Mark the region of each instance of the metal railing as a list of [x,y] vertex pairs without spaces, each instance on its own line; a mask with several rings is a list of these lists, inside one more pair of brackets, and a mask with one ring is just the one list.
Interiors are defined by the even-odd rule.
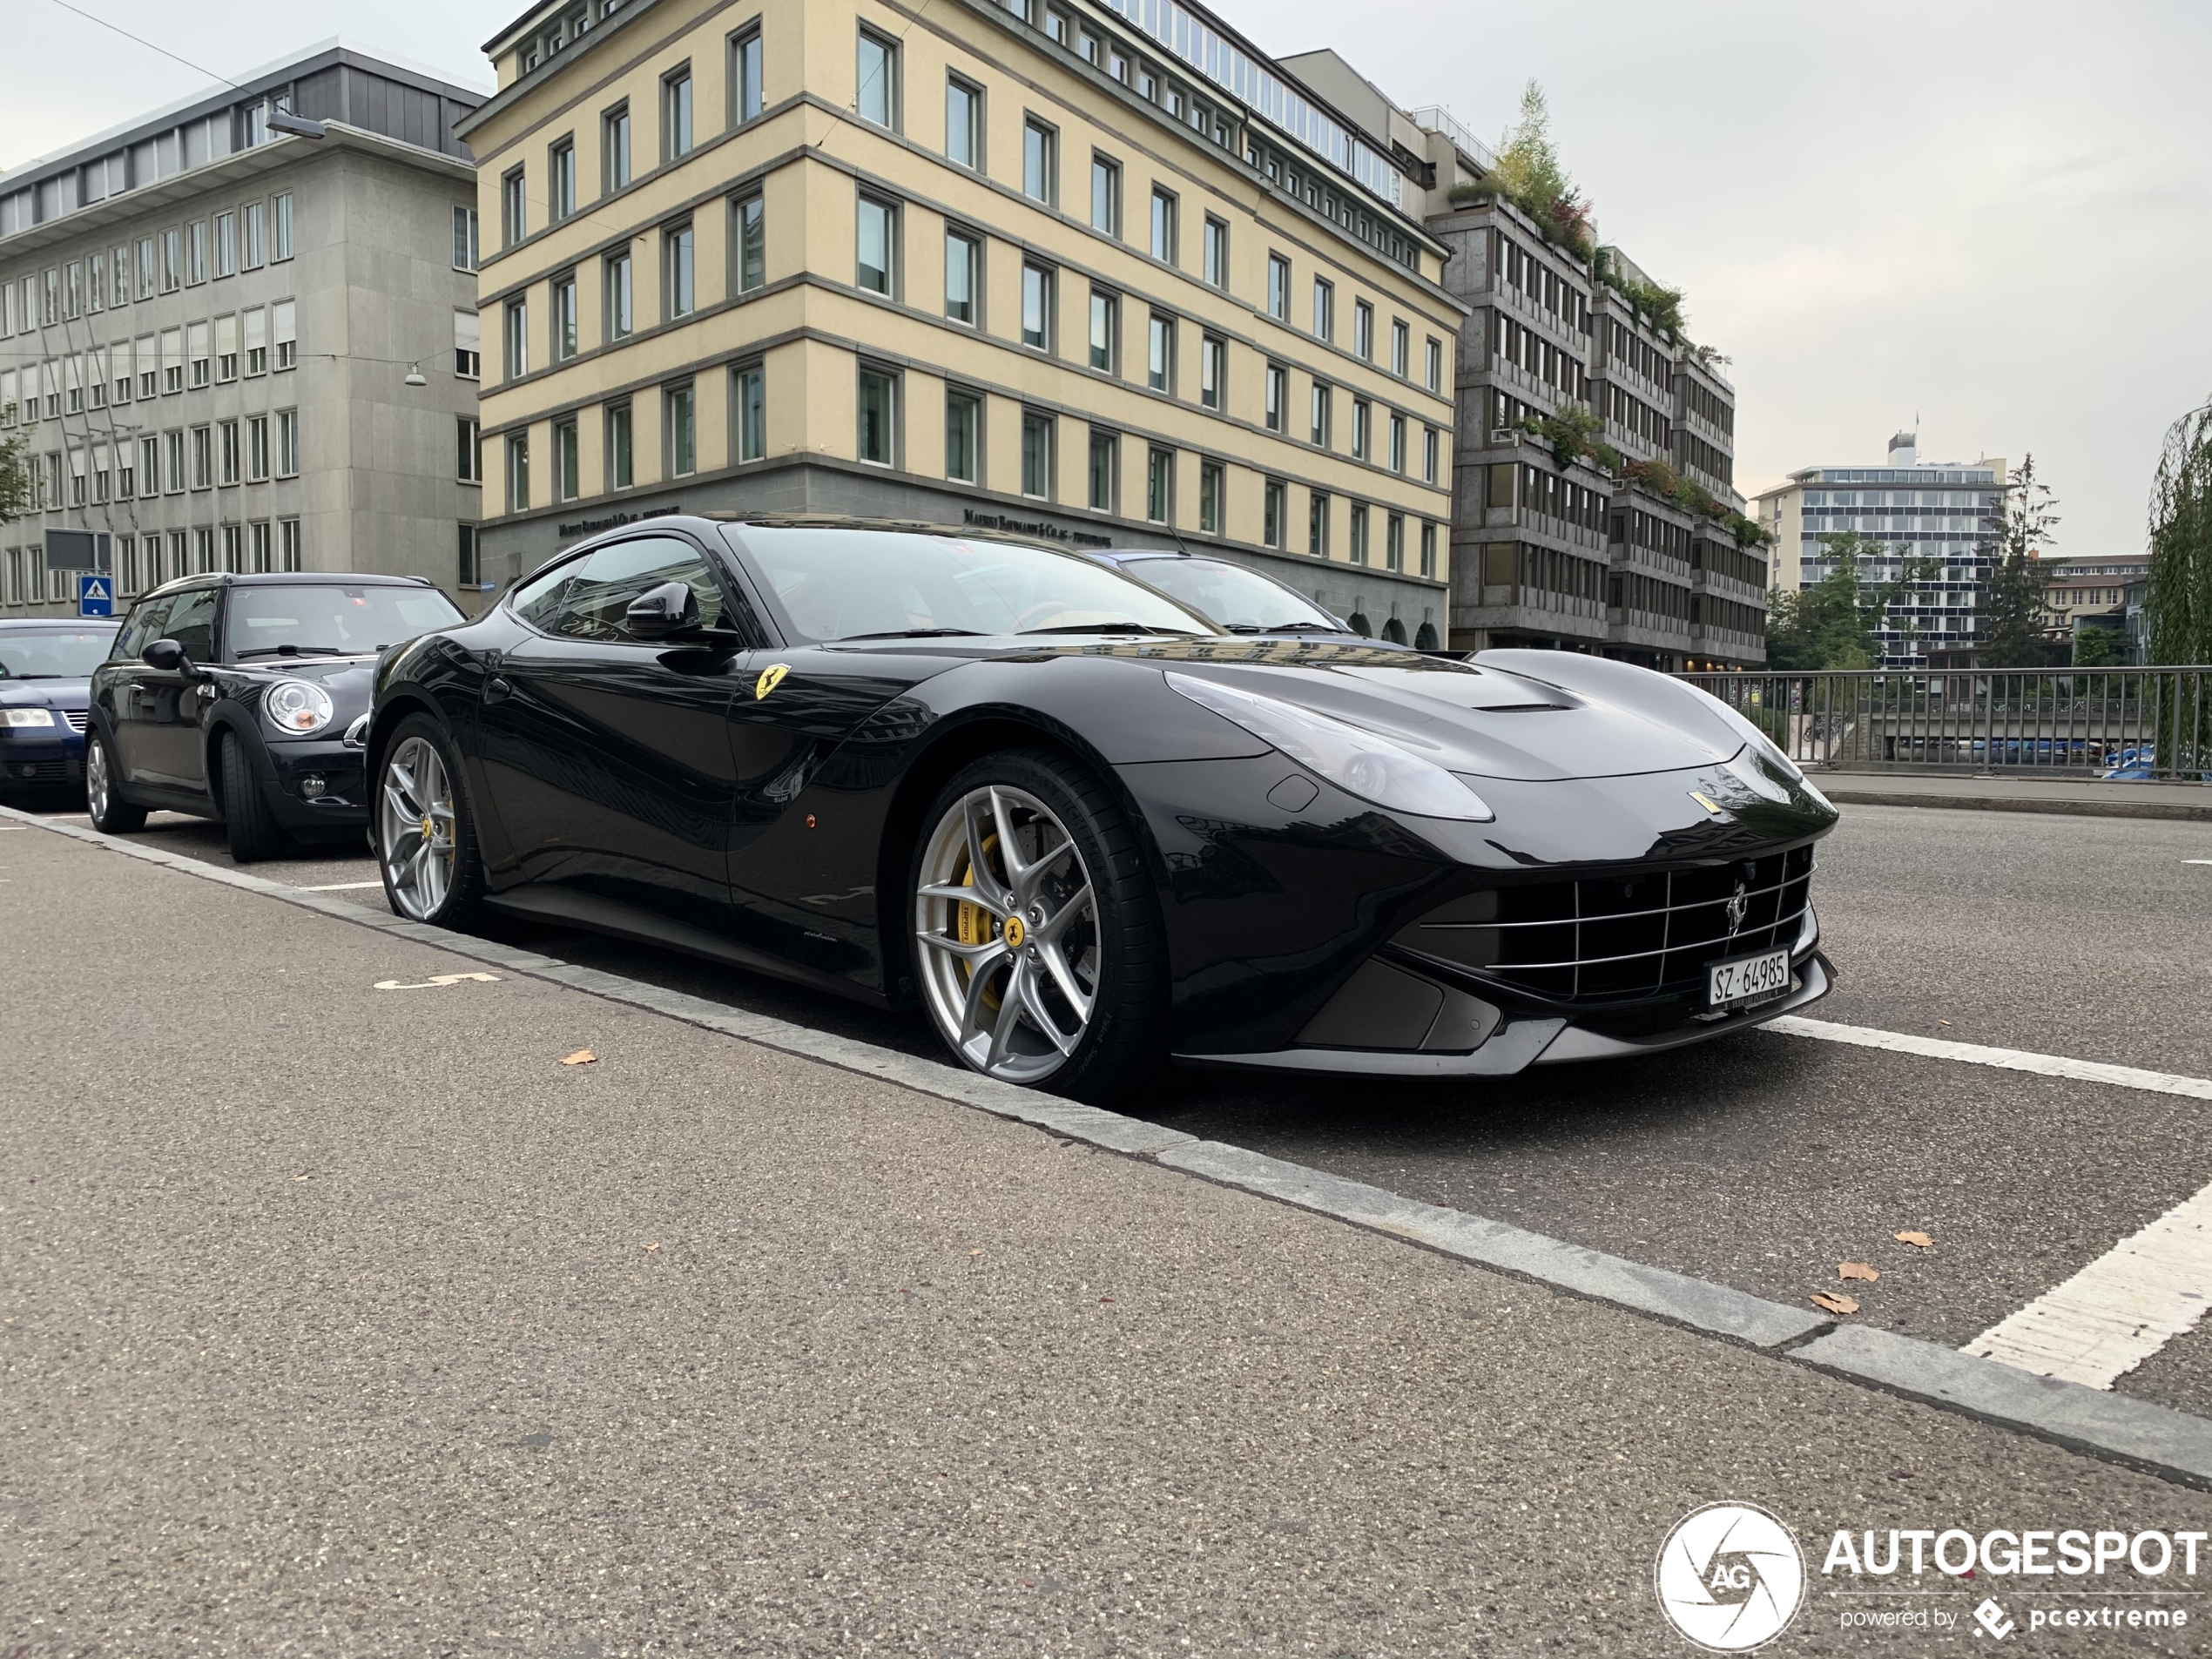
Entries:
[[1808,766],[1940,772],[2033,772],[2212,782],[2212,666],[2144,668],[1758,671],[1683,675],[1745,716],[1796,761]]
[[1443,134],[1449,138],[1487,172],[1494,170],[1496,165],[1494,154],[1489,146],[1442,105],[1430,105],[1411,111],[1411,118],[1417,127]]

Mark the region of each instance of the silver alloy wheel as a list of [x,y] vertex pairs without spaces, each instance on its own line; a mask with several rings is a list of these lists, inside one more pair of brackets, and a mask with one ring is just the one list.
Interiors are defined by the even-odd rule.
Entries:
[[1097,991],[1101,954],[1096,900],[1089,872],[1066,826],[1042,800],[1008,785],[991,785],[969,792],[944,813],[925,846],[915,900],[917,966],[937,1026],[971,1067],[1015,1084],[1036,1083],[1062,1069],[1089,1028]]
[[379,852],[388,887],[400,908],[410,918],[425,921],[436,914],[451,887],[456,850],[453,793],[447,769],[435,745],[421,737],[409,737],[397,745],[386,760],[379,809]]
[[89,745],[87,759],[87,795],[90,815],[97,826],[105,819],[109,811],[111,784],[106,744],[96,736]]

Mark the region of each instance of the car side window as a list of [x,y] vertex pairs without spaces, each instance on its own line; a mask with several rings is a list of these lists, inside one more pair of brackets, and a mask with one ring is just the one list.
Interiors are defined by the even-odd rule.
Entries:
[[584,560],[571,560],[538,576],[516,590],[509,603],[511,610],[523,622],[542,631],[552,631],[563,593],[570,579],[582,569]]
[[712,629],[723,622],[723,590],[701,554],[689,543],[672,536],[651,536],[617,543],[597,550],[575,566],[559,595],[555,613],[546,631],[565,637],[611,642],[634,643],[624,624],[628,606],[648,590],[675,580],[688,583],[697,597],[700,625]]
[[164,637],[176,639],[188,660],[197,664],[215,660],[215,625],[219,593],[213,589],[190,591],[177,597],[172,604]]
[[118,636],[110,655],[110,661],[126,661],[138,658],[147,644],[164,636],[160,631],[165,626],[173,604],[172,598],[164,597],[148,601],[137,606]]

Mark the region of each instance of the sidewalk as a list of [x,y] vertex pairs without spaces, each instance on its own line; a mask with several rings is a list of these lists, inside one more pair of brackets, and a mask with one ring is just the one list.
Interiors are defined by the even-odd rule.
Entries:
[[1829,798],[1838,803],[2212,821],[2212,786],[2187,783],[2107,782],[2094,779],[1913,773],[1904,772],[1856,772],[1840,769],[1811,771],[1808,774]]
[[[2212,1497],[1310,1215],[887,1083],[522,975],[430,983],[482,962],[0,821],[0,963],[20,994],[0,1076],[0,1633],[7,1650],[361,1654],[1471,1654],[1676,1652],[1649,1589],[1658,1541],[1689,1508],[1732,1496],[1775,1508],[1814,1554],[1831,1527],[2212,1526]],[[1784,1643],[1790,1652],[1861,1651],[1816,1595]]]

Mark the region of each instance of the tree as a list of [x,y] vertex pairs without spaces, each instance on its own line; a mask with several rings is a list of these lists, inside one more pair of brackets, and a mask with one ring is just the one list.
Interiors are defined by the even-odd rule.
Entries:
[[2123,665],[2126,658],[2123,638],[2118,631],[2103,627],[2087,627],[2077,631],[2074,637],[2072,666],[2078,668],[2101,668]]
[[1883,544],[1854,530],[1825,534],[1819,538],[1836,564],[1814,587],[1777,596],[1769,617],[1768,666],[1785,670],[1832,670],[1870,669],[1879,665],[1882,651],[1878,633],[1888,610],[1916,583],[1932,579],[1939,567],[1929,558],[1909,562],[1895,579],[1870,583],[1863,567],[1887,556]]
[[1538,81],[1527,81],[1521,98],[1519,123],[1502,138],[1493,172],[1487,181],[1582,259],[1591,258],[1595,243],[1590,205],[1578,194],[1560,161],[1550,135],[1548,102]]
[[2149,512],[2149,560],[2148,593],[2148,661],[2155,664],[2183,664],[2212,662],[2212,403],[2182,416],[2168,428],[2155,476]]
[[[25,516],[36,509],[36,480],[27,437],[22,434],[0,437],[0,523]],[[0,406],[0,426],[13,427],[15,416],[14,405]]]
[[2027,455],[2007,485],[1994,513],[1986,517],[1983,553],[1995,561],[1986,581],[1982,610],[1986,626],[1980,662],[1989,667],[2047,666],[2053,655],[2045,634],[2047,617],[2040,553],[2052,540],[2059,518],[2052,489],[2037,481],[2033,455]]

